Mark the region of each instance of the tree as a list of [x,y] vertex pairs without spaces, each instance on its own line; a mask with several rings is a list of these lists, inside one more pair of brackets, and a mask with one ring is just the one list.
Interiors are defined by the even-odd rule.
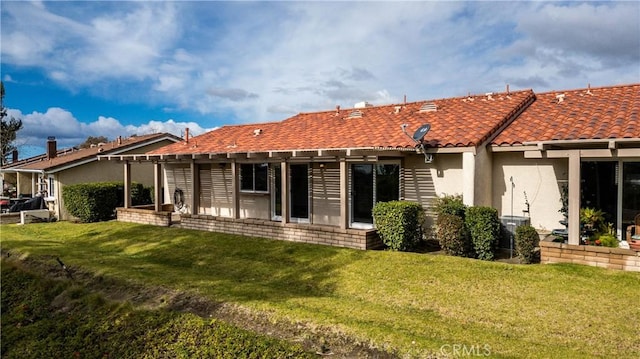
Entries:
[[92,136],[88,136],[88,137],[84,142],[79,145],[80,148],[88,148],[92,146],[90,145],[96,145],[100,143],[107,143],[108,141],[107,137],[103,136],[94,137]]
[[13,151],[17,149],[14,144],[17,132],[21,129],[23,125],[21,120],[12,117],[8,118],[7,110],[4,106],[4,102],[5,90],[4,85],[0,80],[0,155],[0,165],[4,165],[8,163],[8,158]]

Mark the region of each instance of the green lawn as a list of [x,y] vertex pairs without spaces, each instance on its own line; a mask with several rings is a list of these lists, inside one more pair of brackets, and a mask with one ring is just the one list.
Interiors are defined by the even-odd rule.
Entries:
[[278,318],[312,323],[346,333],[359,340],[408,355],[453,354],[454,348],[476,351],[470,354],[490,353],[492,357],[515,357],[572,358],[597,357],[638,358],[640,352],[640,274],[573,265],[518,265],[481,261],[437,255],[380,251],[361,251],[196,231],[112,222],[85,224],[59,223],[0,226],[2,249],[35,256],[44,255],[60,256],[69,266],[81,267],[102,274],[148,284],[193,291],[217,301],[226,301],[272,313]]

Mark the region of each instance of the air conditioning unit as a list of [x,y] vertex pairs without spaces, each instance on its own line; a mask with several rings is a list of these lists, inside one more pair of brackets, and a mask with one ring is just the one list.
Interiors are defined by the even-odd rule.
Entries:
[[514,248],[515,245],[513,241],[515,237],[516,229],[517,227],[525,225],[530,225],[530,218],[522,216],[514,216],[509,215],[500,217],[501,223],[504,229],[503,235],[500,241],[499,246],[501,248],[508,248],[506,249]]

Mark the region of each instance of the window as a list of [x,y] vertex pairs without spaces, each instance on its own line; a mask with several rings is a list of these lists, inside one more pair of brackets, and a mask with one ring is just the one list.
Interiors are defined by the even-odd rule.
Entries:
[[55,195],[55,187],[54,176],[49,176],[48,179],[48,196],[50,197],[54,197]]
[[268,192],[268,166],[265,162],[261,164],[242,164],[240,168],[240,180],[241,184],[240,189],[244,192],[251,192],[264,193]]
[[375,203],[391,201],[399,199],[400,187],[400,165],[393,163],[387,164],[356,164],[352,165],[351,180],[352,189],[351,194],[351,220],[353,228],[359,228],[358,224],[364,224],[363,228],[368,228],[373,224],[372,209]]

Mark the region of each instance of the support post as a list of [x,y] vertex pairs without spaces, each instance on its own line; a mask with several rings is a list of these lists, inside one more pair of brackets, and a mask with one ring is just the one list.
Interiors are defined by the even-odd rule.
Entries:
[[283,225],[289,222],[289,200],[290,196],[289,185],[289,171],[287,162],[283,161],[281,164],[281,217],[281,221]]
[[153,163],[154,183],[154,210],[159,213],[162,209],[162,165],[158,162]]
[[190,164],[190,168],[191,176],[192,180],[190,184],[190,189],[191,197],[190,202],[191,214],[195,215],[199,213],[199,171],[198,166],[195,162],[195,160],[191,160]]
[[568,244],[572,244],[576,245],[580,244],[580,191],[581,193],[580,184],[580,156],[579,151],[570,151],[568,162],[568,232]]
[[345,158],[341,158],[340,161],[340,229],[347,229],[349,226],[349,213],[348,208],[349,208],[348,173],[348,165]]
[[234,158],[231,163],[232,187],[232,218],[236,219],[240,218],[239,213],[239,171],[237,163]]
[[124,164],[124,208],[131,208],[131,165],[129,161],[125,161]]

